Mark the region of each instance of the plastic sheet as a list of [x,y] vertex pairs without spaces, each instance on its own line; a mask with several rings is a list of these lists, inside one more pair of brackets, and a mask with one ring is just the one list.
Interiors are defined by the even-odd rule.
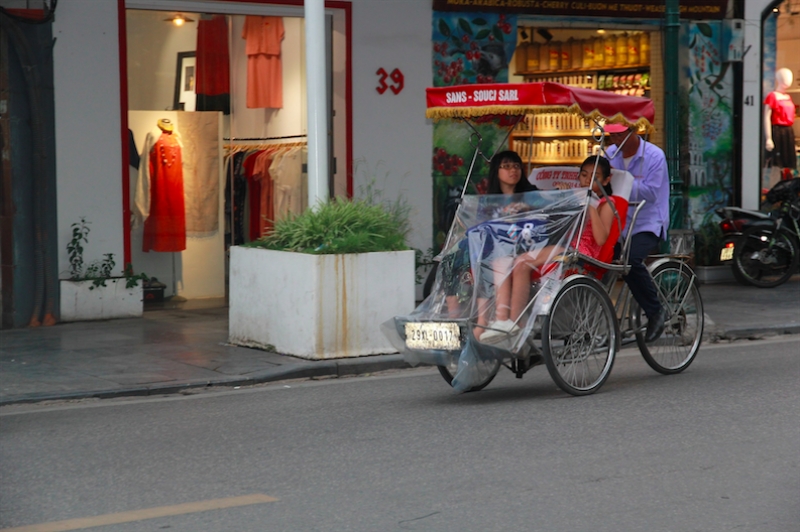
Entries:
[[578,188],[569,190],[537,191],[512,195],[464,196],[442,252],[437,258],[440,263],[431,293],[410,315],[397,317],[383,325],[383,331],[410,364],[426,363],[442,366],[456,366],[454,357],[459,357],[452,387],[457,391],[466,391],[481,384],[503,359],[527,357],[531,350],[530,342],[538,334],[552,299],[558,291],[565,266],[564,255],[578,238],[584,217],[589,189]]

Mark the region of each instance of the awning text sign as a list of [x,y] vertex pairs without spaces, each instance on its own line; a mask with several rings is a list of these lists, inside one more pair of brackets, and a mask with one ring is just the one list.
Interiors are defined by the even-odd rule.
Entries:
[[[626,0],[604,1],[556,0],[433,0],[433,7],[435,11],[503,12],[536,15],[554,15],[584,17],[651,18],[663,18],[665,10],[665,2],[661,0]],[[690,19],[724,19],[727,0],[680,0],[680,17]]]

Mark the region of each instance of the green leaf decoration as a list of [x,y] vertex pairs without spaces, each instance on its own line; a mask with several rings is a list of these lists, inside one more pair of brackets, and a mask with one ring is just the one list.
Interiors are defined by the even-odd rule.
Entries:
[[480,26],[483,26],[487,24],[487,22],[485,19],[481,18],[476,18],[472,20],[472,24]]
[[469,70],[465,70],[460,74],[464,77],[473,77],[477,74],[475,71]]
[[689,49],[691,49],[695,46],[697,39],[697,35],[694,35],[692,40],[690,44],[689,45]]
[[440,19],[439,22],[439,32],[446,37],[449,37],[451,34],[451,30],[449,26],[444,19]]
[[492,34],[498,42],[503,42],[504,40],[503,32],[496,26],[492,28]]
[[462,18],[458,18],[458,23],[460,27],[463,31],[469,35],[473,35],[473,31],[472,28],[467,20]]
[[489,29],[481,29],[475,36],[475,40],[481,40],[486,39],[491,32]]
[[710,25],[706,23],[698,23],[697,26],[698,29],[705,37],[710,38],[712,37],[713,33],[712,29]]

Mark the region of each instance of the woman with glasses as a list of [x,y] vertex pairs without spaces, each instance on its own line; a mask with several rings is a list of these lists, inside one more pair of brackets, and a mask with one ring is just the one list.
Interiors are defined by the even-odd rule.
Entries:
[[[514,194],[537,190],[536,186],[530,183],[523,174],[523,164],[519,155],[515,151],[507,150],[495,154],[491,160],[489,167],[488,184],[485,189],[487,194]],[[444,257],[441,264],[442,276],[448,311],[451,317],[459,317],[462,311],[461,304],[462,300],[471,296],[470,282],[466,278],[470,276],[469,255],[465,247]],[[480,296],[478,302],[480,310],[487,307],[487,299]],[[477,323],[486,325],[486,312],[482,311]],[[484,329],[476,329],[476,334]]]

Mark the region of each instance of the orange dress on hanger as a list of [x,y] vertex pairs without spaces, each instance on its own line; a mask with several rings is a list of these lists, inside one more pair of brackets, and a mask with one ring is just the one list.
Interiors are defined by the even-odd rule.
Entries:
[[248,108],[282,108],[282,77],[281,42],[284,37],[284,28],[282,18],[271,16],[253,16],[247,15],[245,21],[242,36],[246,41],[246,53],[248,58],[247,71],[247,92],[246,103]]
[[186,233],[184,193],[181,148],[175,135],[163,132],[149,153],[150,191],[150,202],[149,215],[144,223],[143,251],[174,252],[186,250]]

